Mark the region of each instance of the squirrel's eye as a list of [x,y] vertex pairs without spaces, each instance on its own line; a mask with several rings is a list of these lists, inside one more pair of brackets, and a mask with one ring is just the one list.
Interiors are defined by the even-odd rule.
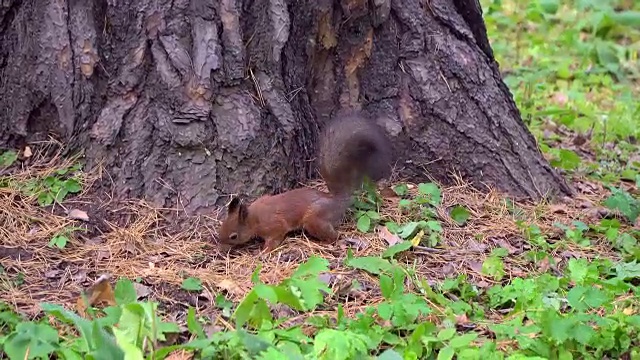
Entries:
[[236,234],[238,233],[233,233],[228,237],[232,240],[236,240],[238,235]]

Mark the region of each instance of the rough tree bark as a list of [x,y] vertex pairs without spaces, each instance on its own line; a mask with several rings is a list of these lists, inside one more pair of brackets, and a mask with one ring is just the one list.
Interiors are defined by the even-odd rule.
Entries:
[[357,108],[374,117],[380,117],[393,138],[399,158],[398,166],[402,174],[423,181],[425,172],[446,183],[453,169],[477,185],[490,184],[513,195],[538,198],[544,194],[570,194],[570,189],[542,157],[501,77],[492,53],[477,0],[37,0],[31,1],[5,0],[0,3],[0,147],[16,146],[53,133],[76,150],[84,150],[89,168],[102,163],[112,179],[119,197],[144,197],[161,206],[183,205],[187,211],[196,211],[227,201],[226,193],[242,193],[250,195],[286,190],[316,175],[314,163],[315,140],[321,123],[341,108]]

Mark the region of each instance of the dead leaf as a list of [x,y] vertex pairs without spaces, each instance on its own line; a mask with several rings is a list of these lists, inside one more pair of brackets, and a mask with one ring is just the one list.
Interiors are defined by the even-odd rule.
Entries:
[[32,155],[32,151],[30,147],[28,146],[26,146],[23,152],[23,156],[26,158],[30,158]]
[[85,221],[89,221],[89,219],[88,214],[84,211],[77,209],[73,209],[69,211],[68,216],[69,218],[79,220]]
[[[86,290],[78,299],[76,305],[76,309],[81,316],[86,316],[86,308],[101,305],[111,306],[116,305],[115,298],[112,287],[109,280],[111,276],[107,275],[102,275],[97,279],[95,283]],[[88,303],[84,300],[85,296]]]
[[144,285],[137,282],[133,282],[133,285],[136,291],[137,297],[138,299],[141,298],[148,296],[151,292],[151,289],[147,286]]
[[473,260],[468,262],[470,268],[475,271],[479,273],[483,272],[482,271],[482,265],[483,265],[482,261],[473,261]]
[[466,314],[462,314],[455,317],[457,326],[458,325],[466,325],[470,323],[470,322]]
[[242,293],[242,289],[234,282],[228,279],[224,279],[218,283],[217,287],[227,291],[228,292],[232,294],[237,295]]
[[51,270],[44,273],[44,276],[49,279],[58,278],[62,272],[62,270],[58,270],[54,269],[55,270]]
[[544,257],[543,259],[538,262],[538,267],[540,271],[540,272],[545,273],[549,270],[550,266],[549,258],[548,257]]
[[549,211],[552,213],[562,213],[566,214],[567,212],[567,208],[566,204],[559,203],[557,204],[551,204],[549,207]]
[[399,198],[399,197],[391,187],[384,187],[379,190],[380,194],[383,198]]
[[508,253],[511,254],[516,254],[521,252],[520,250],[514,247],[508,242],[503,238],[496,238],[495,241],[500,247],[507,249]]
[[584,135],[580,133],[578,133],[573,139],[573,145],[577,146],[581,146],[585,144],[587,141],[588,140],[587,136]]
[[99,261],[107,259],[111,257],[111,255],[109,251],[103,250],[99,250],[101,251],[97,251],[96,258]]
[[561,105],[561,106],[566,104],[568,101],[568,96],[565,94],[560,92],[556,92],[558,93],[555,93],[552,99],[556,104]]
[[387,226],[378,226],[378,230],[380,234],[381,237],[387,242],[389,246],[392,246],[398,243],[402,242],[402,239],[397,235],[391,233],[386,227]]
[[455,273],[455,269],[453,265],[451,263],[447,263],[442,267],[441,272],[444,276],[452,275]]
[[336,276],[330,273],[325,272],[318,274],[318,279],[326,284],[330,286],[331,284],[335,282],[336,278]]
[[352,245],[357,250],[362,250],[368,247],[369,243],[364,240],[363,239],[350,237],[350,238],[345,239],[345,243]]
[[628,307],[624,309],[623,312],[624,315],[629,316],[633,315],[635,312],[635,311],[632,307]]
[[470,239],[468,243],[467,247],[470,251],[477,252],[481,253],[486,251],[487,247],[487,245],[483,244],[481,244],[472,239]]

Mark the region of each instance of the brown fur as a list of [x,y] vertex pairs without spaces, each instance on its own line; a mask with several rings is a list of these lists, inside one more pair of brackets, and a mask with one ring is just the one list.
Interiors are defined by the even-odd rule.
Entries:
[[351,193],[361,184],[365,175],[375,181],[390,174],[391,146],[383,131],[370,121],[356,115],[337,118],[329,123],[321,135],[319,149],[320,171],[328,186],[330,194],[309,188],[299,188],[276,195],[266,195],[259,198],[248,206],[242,203],[238,198],[234,198],[228,206],[227,215],[219,231],[219,245],[224,249],[234,245],[244,244],[257,236],[265,240],[264,250],[270,252],[280,245],[291,231],[304,230],[312,237],[322,242],[333,243],[338,239],[337,228],[350,204]]

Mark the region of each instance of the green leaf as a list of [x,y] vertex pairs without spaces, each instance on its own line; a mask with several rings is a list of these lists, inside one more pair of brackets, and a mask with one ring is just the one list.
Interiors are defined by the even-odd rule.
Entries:
[[443,348],[438,352],[437,360],[451,360],[455,354],[455,350],[452,347],[448,346]]
[[455,349],[465,347],[467,346],[478,337],[477,333],[472,332],[460,336],[456,336],[451,339],[448,345]]
[[380,257],[368,256],[369,257],[347,258],[344,265],[363,270],[376,275],[382,274],[381,273],[390,271],[393,267],[389,261],[384,259]]
[[450,216],[451,214],[452,219],[458,223],[460,225],[464,225],[470,216],[470,214],[468,210],[464,207],[459,205],[456,205],[451,211]]
[[132,282],[128,279],[124,278],[120,278],[116,283],[114,290],[114,294],[116,303],[121,305],[135,302],[137,299],[137,293],[135,288]]
[[82,188],[79,182],[75,179],[71,178],[66,180],[63,185],[67,192],[72,193],[76,193],[81,192]]
[[623,190],[615,188],[611,188],[612,195],[607,198],[604,203],[605,206],[612,210],[618,210],[627,218],[629,222],[634,223],[640,214],[640,202],[632,197],[629,193]]
[[590,344],[592,338],[597,335],[596,331],[590,326],[583,324],[577,324],[572,330],[573,338],[585,346]]
[[407,184],[401,184],[393,187],[393,191],[399,196],[403,196],[407,194],[409,189],[408,188]]
[[367,210],[369,211],[366,211],[366,215],[372,220],[379,220],[381,217],[379,213],[375,211],[371,210]]
[[38,195],[37,200],[39,205],[43,207],[48,206],[52,204],[54,200],[53,196],[48,192],[47,191],[43,191]]
[[357,225],[358,230],[366,234],[369,230],[371,225],[371,220],[365,213],[358,218]]
[[640,28],[640,11],[636,11],[626,10],[628,11],[615,12],[610,15],[612,19],[617,23],[621,25],[635,27]]
[[263,299],[268,300],[270,303],[275,304],[278,302],[278,297],[276,292],[273,288],[273,287],[268,285],[262,284],[258,284],[254,286],[254,290],[259,297]]
[[62,235],[58,235],[53,238],[52,238],[48,244],[49,247],[57,246],[60,249],[64,249],[69,241],[69,240],[66,236]]
[[429,203],[435,206],[440,205],[441,201],[441,191],[439,187],[434,183],[420,183],[418,186],[418,192],[421,194],[429,197]]
[[329,263],[326,259],[315,256],[311,256],[306,262],[299,265],[296,271],[292,274],[292,278],[300,278],[312,276],[317,276],[320,272],[328,271],[329,267]]
[[634,261],[626,263],[619,263],[615,265],[616,276],[621,279],[626,280],[638,278],[640,277],[640,263],[637,263],[634,259]]
[[116,343],[116,341],[100,327],[99,323],[94,321],[92,329],[92,336],[95,344],[95,348],[87,354],[98,360],[106,360],[110,359],[117,360],[125,360],[125,354],[121,348]]
[[397,254],[401,252],[405,251],[411,248],[413,246],[412,245],[411,241],[404,241],[393,245],[383,252],[382,257],[385,258],[392,258]]
[[451,339],[456,333],[456,329],[454,328],[447,328],[440,330],[437,335],[437,338],[441,341],[445,341]]
[[443,230],[441,225],[440,222],[434,220],[430,220],[426,222],[426,227],[433,231],[438,232],[442,232]]
[[18,153],[12,150],[8,150],[0,154],[0,167],[8,167],[14,164],[14,163],[18,158]]
[[379,355],[378,355],[376,359],[381,360],[403,360],[403,358],[400,353],[399,353],[392,349],[388,349],[384,351]]
[[609,67],[613,66],[616,67],[619,65],[619,59],[617,54],[615,50],[611,44],[604,42],[598,42],[596,46],[596,50],[598,61],[601,65]]
[[539,2],[538,3],[543,11],[548,14],[556,14],[559,8],[560,4],[559,0],[539,0]]
[[50,326],[45,324],[39,324],[32,322],[24,322],[17,325],[15,331],[6,338],[4,345],[4,351],[10,359],[27,359],[26,354],[28,350],[29,355],[28,359],[37,358],[48,358],[58,346],[58,332]]
[[140,348],[139,348],[131,341],[131,337],[125,332],[121,330],[116,327],[113,327],[112,330],[116,338],[116,341],[120,348],[120,349],[124,351],[124,358],[127,360],[144,360],[143,354]]
[[205,334],[202,326],[196,317],[195,309],[189,305],[187,316],[187,327],[190,332],[195,335],[200,339],[206,338],[206,334]]
[[399,236],[404,239],[406,239],[410,237],[415,233],[418,228],[419,224],[418,222],[410,222],[406,224],[402,226],[401,226],[399,230],[400,232]]
[[185,290],[190,291],[200,291],[204,288],[202,288],[202,283],[200,279],[192,277],[188,277],[187,279],[183,280],[182,284],[182,288]]
[[573,170],[579,167],[581,163],[581,159],[579,155],[575,152],[571,150],[563,149],[558,149],[557,154],[558,158],[551,160],[550,163],[552,166],[561,168],[567,170]]
[[68,194],[68,192],[67,190],[63,188],[59,188],[54,192],[55,196],[55,201],[59,203],[62,203],[65,198]]

